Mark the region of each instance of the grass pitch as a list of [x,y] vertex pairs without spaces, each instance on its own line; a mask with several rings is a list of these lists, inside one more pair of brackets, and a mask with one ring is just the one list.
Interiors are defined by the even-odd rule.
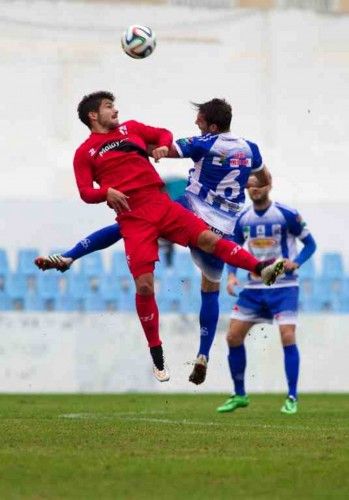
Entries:
[[309,395],[301,397],[299,414],[295,415],[283,415],[279,412],[284,396],[255,395],[251,397],[251,406],[231,414],[218,415],[214,408],[224,401],[225,395],[154,395],[131,394],[127,395],[29,396],[0,396],[0,499],[182,499],[296,499],[349,499],[349,399],[347,395]]

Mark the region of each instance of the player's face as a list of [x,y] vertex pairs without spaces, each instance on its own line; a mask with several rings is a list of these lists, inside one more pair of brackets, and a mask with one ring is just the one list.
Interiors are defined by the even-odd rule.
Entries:
[[209,132],[209,127],[207,122],[204,117],[202,113],[198,113],[197,116],[195,123],[197,125],[200,130],[202,135],[203,135]]
[[261,203],[268,201],[269,197],[269,193],[271,188],[270,184],[266,186],[262,187],[250,187],[248,190],[249,195],[250,199],[254,202]]
[[200,130],[202,135],[204,135],[208,133],[216,134],[219,132],[218,128],[216,124],[211,124],[209,125],[205,118],[203,114],[199,112],[196,119],[195,123],[198,127]]
[[118,111],[115,106],[113,101],[107,99],[103,99],[100,105],[97,115],[97,121],[100,126],[106,129],[112,130],[116,128],[119,124],[118,115]]

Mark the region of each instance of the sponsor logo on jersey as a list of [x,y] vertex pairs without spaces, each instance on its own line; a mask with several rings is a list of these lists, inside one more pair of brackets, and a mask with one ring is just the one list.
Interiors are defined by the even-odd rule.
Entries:
[[93,148],[92,147],[89,151],[89,153],[91,157],[95,155],[94,154],[96,153],[96,150]]
[[270,248],[277,245],[278,242],[275,238],[271,238],[267,237],[263,238],[258,237],[260,238],[254,238],[250,239],[250,246],[257,249],[264,248],[262,249],[269,248]]
[[128,135],[126,134],[128,133],[126,125],[123,125],[119,127],[119,132],[124,135]]
[[116,150],[120,149],[120,147],[126,140],[124,139],[122,139],[118,141],[113,141],[108,143],[102,147],[103,148],[99,150],[98,154],[101,158],[107,152],[112,150]]

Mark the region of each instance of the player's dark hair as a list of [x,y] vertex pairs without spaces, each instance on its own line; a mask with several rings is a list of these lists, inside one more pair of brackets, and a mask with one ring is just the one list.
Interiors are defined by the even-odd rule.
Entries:
[[103,99],[108,99],[114,102],[115,98],[111,92],[105,91],[97,91],[84,96],[78,105],[77,109],[79,118],[88,128],[91,128],[90,120],[88,116],[90,112],[98,112],[100,106]]
[[197,103],[192,103],[199,113],[203,115],[208,125],[215,124],[220,132],[229,131],[232,117],[232,109],[230,104],[223,99],[215,98],[207,102],[201,104]]

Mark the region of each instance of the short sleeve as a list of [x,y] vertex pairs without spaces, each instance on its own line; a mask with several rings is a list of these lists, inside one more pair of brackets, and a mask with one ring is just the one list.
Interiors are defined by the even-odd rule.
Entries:
[[250,147],[252,154],[252,161],[251,168],[252,172],[255,172],[262,169],[264,165],[263,164],[263,160],[257,144],[254,143],[249,141],[246,141]]

